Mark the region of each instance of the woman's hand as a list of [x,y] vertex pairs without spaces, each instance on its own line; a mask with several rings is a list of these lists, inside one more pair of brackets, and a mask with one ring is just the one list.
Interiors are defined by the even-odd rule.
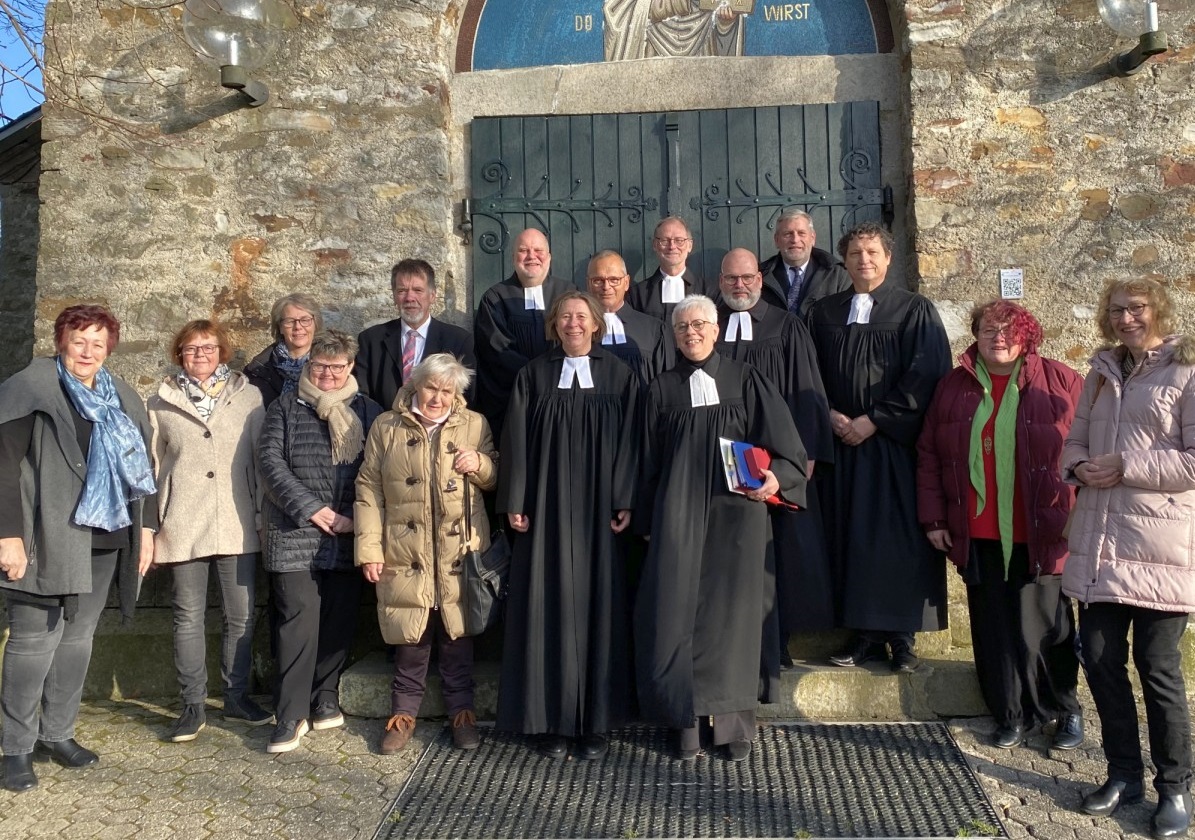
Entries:
[[372,584],[378,583],[384,566],[382,563],[367,563],[361,565],[363,575],[366,581]]
[[524,533],[528,531],[530,526],[530,521],[528,516],[522,514],[508,513],[508,521],[511,527],[516,531],[520,533]]
[[748,497],[757,501],[765,501],[779,491],[779,482],[772,471],[765,469],[761,471],[765,482],[760,488],[748,492]]
[[309,521],[326,534],[334,536],[339,533],[343,533],[343,531],[338,531],[337,526],[338,520],[346,519],[333,511],[329,506],[324,506],[311,516]]
[[841,436],[844,443],[853,446],[858,446],[876,433],[877,428],[867,415],[860,415],[849,422],[848,428]]
[[612,531],[616,534],[622,533],[630,525],[631,517],[631,512],[628,510],[618,510],[611,522]]
[[155,544],[155,533],[151,530],[147,528],[142,528],[138,565],[139,574],[144,577],[147,574],[154,568]]
[[952,540],[947,529],[936,529],[925,533],[929,541],[938,552],[947,553],[952,546]]
[[1074,474],[1084,485],[1097,489],[1104,489],[1112,487],[1120,483],[1122,476],[1121,467],[1111,466],[1106,463],[1101,463],[1102,459],[1114,459],[1123,466],[1123,461],[1119,455],[1113,456],[1100,456],[1090,461],[1084,462],[1075,467]]
[[480,467],[480,456],[476,450],[462,449],[457,451],[452,466],[453,470],[462,475],[468,475],[477,471]]
[[20,536],[0,539],[0,573],[4,574],[9,581],[17,581],[23,578],[28,564],[28,560],[23,540]]

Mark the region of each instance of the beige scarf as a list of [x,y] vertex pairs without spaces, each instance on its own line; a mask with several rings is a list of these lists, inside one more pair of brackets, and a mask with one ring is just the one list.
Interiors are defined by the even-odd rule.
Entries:
[[346,464],[354,462],[363,450],[364,434],[360,420],[350,407],[351,402],[358,392],[358,383],[353,376],[349,375],[343,388],[332,391],[321,391],[304,372],[298,380],[298,394],[301,399],[314,407],[318,417],[328,423],[334,464]]

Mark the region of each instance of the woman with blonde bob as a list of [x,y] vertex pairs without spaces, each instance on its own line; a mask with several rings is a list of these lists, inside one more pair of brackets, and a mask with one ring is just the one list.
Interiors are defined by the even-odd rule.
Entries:
[[[356,486],[356,561],[367,581],[377,586],[379,624],[385,641],[396,646],[391,694],[392,715],[385,727],[380,753],[395,754],[409,743],[422,699],[432,644],[437,648],[445,702],[451,717],[454,746],[470,751],[479,745],[473,702],[473,639],[464,633],[462,563],[469,550],[488,548],[490,529],[480,493],[495,487],[497,455],[486,418],[466,408],[464,395],[474,374],[452,355],[441,353],[429,356],[416,366],[396,397],[393,410],[382,415],[371,429]],[[465,526],[466,510],[470,516],[470,531]]]
[[1061,579],[1064,593],[1080,601],[1080,638],[1087,677],[1100,719],[1108,771],[1107,782],[1082,800],[1083,813],[1110,816],[1120,805],[1143,800],[1145,767],[1139,744],[1137,710],[1127,669],[1132,632],[1132,656],[1142,684],[1158,804],[1149,824],[1153,837],[1185,836],[1192,818],[1190,720],[1179,645],[1195,605],[1195,569],[1191,533],[1195,509],[1195,339],[1174,333],[1173,307],[1165,289],[1154,280],[1114,280],[1104,289],[1098,310],[1101,333],[1116,345],[1095,353],[1061,458],[1064,478],[1080,487],[1069,534],[1070,558]]

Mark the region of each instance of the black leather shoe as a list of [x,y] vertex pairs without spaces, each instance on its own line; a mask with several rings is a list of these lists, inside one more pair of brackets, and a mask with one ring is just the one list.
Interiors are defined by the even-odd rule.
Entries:
[[38,740],[35,747],[35,754],[40,758],[50,759],[63,766],[73,768],[82,768],[94,765],[100,761],[97,754],[83,747],[73,739],[68,739],[63,741],[50,742]]
[[1144,799],[1144,787],[1142,781],[1127,782],[1109,779],[1100,788],[1083,798],[1081,808],[1084,813],[1094,816],[1108,816],[1112,814],[1122,805],[1138,803]]
[[1003,725],[997,728],[993,740],[993,745],[1003,749],[1013,749],[1023,744],[1026,738],[1024,727],[1019,724],[1014,725]]
[[543,756],[555,759],[563,759],[567,753],[567,743],[564,737],[556,735],[539,735],[535,740],[535,748],[538,753]]
[[33,769],[32,753],[19,755],[5,756],[3,760],[5,775],[4,788],[12,792],[24,792],[37,787],[38,781]]
[[1160,795],[1158,805],[1150,821],[1150,830],[1152,837],[1157,838],[1185,837],[1192,820],[1192,798],[1189,792],[1175,795]]
[[914,673],[921,663],[908,643],[903,641],[894,641],[891,645],[892,649],[891,670],[896,673]]
[[829,657],[829,661],[833,664],[842,667],[855,667],[871,661],[887,661],[887,652],[885,646],[881,643],[872,643],[860,638],[846,651]]
[[749,756],[752,750],[752,742],[745,740],[731,741],[727,746],[728,759],[733,762],[740,762],[746,760]]
[[1059,750],[1074,750],[1083,744],[1085,737],[1082,715],[1075,713],[1062,714],[1058,720],[1055,732],[1052,739],[1051,748]]
[[578,739],[576,753],[576,757],[581,760],[594,760],[602,758],[608,752],[608,741],[606,737],[602,735],[593,734],[584,736]]

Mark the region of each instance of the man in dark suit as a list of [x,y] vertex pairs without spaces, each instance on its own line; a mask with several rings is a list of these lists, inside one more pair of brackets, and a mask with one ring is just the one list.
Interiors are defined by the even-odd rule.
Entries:
[[670,325],[672,310],[681,299],[692,294],[704,294],[717,301],[718,289],[716,278],[712,283],[706,283],[697,272],[687,267],[687,259],[693,248],[692,233],[683,219],[671,215],[659,221],[653,234],[652,247],[659,260],[659,266],[656,271],[641,282],[632,285],[626,296],[626,303],[636,310]]
[[774,241],[780,252],[763,263],[759,267],[763,277],[762,299],[767,303],[786,309],[804,320],[812,304],[821,298],[851,288],[849,275],[830,253],[815,247],[816,235],[811,217],[804,211],[791,208],[781,214],[774,233]]
[[[393,267],[391,273],[393,299],[401,317],[367,328],[358,337],[359,349],[355,363],[354,373],[361,392],[387,409],[392,408],[397,393],[410,374],[410,370],[427,356],[437,353],[452,353],[467,367],[476,368],[472,333],[431,317],[431,311],[436,299],[435,273],[431,265],[422,259],[404,259]],[[464,396],[472,402],[471,390]]]

